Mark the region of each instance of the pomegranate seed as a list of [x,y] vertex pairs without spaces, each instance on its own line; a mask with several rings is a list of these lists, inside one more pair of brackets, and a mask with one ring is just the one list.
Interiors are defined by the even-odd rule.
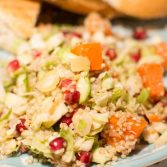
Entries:
[[74,104],[78,102],[80,97],[80,92],[75,90],[74,92],[69,92],[69,91],[65,93],[65,99],[66,103],[70,104]]
[[64,32],[62,32],[65,37],[68,37],[66,36],[70,37],[71,35],[71,37],[82,38],[82,35],[80,33],[76,32],[62,31]]
[[57,151],[61,149],[66,147],[66,142],[62,137],[58,137],[54,139],[50,142],[50,144],[49,145],[51,150],[53,151]]
[[69,35],[70,32],[66,31],[64,31],[62,32],[65,37],[68,35]]
[[77,158],[78,160],[86,165],[89,165],[91,163],[92,157],[91,152],[86,151],[82,151],[78,153]]
[[41,51],[37,50],[33,50],[33,57],[36,58],[40,57],[42,53]]
[[16,130],[20,135],[24,130],[28,130],[27,129],[25,125],[25,119],[20,119],[20,124],[19,122],[16,126]]
[[82,35],[80,33],[74,32],[71,34],[73,36],[71,37],[82,38]]
[[72,80],[70,79],[66,79],[62,80],[59,87],[62,88],[67,88],[72,82]]
[[63,87],[63,91],[68,93],[69,92],[71,91],[69,90],[76,90],[76,84],[72,84],[72,80],[70,79],[64,79],[60,84],[59,88],[60,86],[61,90]]
[[18,68],[19,70],[20,65],[19,61],[16,59],[10,62],[9,63],[7,68],[9,72],[13,72],[17,70]]
[[74,111],[70,113],[70,116],[73,117],[73,116],[78,110],[78,108],[76,108],[73,110]]
[[131,54],[131,57],[133,61],[137,63],[140,59],[141,57],[141,53],[139,49],[137,52]]
[[61,122],[67,124],[69,126],[72,122],[72,117],[68,116],[70,117],[64,116],[63,116],[61,120]]
[[138,40],[142,40],[146,39],[147,35],[146,31],[142,28],[136,28],[138,29],[134,30],[133,34],[133,38]]
[[19,151],[22,153],[24,153],[28,151],[28,149],[22,142],[19,148]]
[[72,119],[73,115],[77,112],[77,109],[74,109],[73,112],[69,113],[68,114],[68,115],[63,116],[61,120],[62,123],[66,123],[68,126],[72,123]]
[[112,48],[111,48],[106,51],[106,55],[110,60],[114,60],[117,56],[117,55],[114,49]]

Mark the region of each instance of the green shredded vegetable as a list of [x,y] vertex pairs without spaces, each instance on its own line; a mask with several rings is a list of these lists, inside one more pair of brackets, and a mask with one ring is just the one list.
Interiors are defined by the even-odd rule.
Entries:
[[46,69],[50,69],[52,67],[57,65],[58,64],[54,61],[50,61],[45,64]]
[[119,88],[115,88],[112,93],[111,101],[115,103],[123,94],[124,96],[125,91],[123,89]]
[[60,131],[60,136],[64,138],[67,142],[67,146],[65,154],[64,153],[63,158],[66,162],[70,162],[72,159],[74,155],[74,139],[73,135],[71,131],[67,126],[66,128],[62,128]]
[[0,118],[0,122],[1,122],[8,119],[10,116],[12,112],[12,109],[9,110],[9,111]]
[[102,141],[100,140],[99,139],[98,135],[94,137],[94,142],[93,146],[92,151],[94,151],[98,148],[102,146]]
[[25,86],[26,92],[29,92],[30,90],[29,82],[28,78],[28,74],[25,74],[25,79],[23,81]]
[[12,87],[14,83],[12,82],[3,82],[4,89],[7,91]]
[[86,127],[87,125],[85,124],[87,124],[84,120],[80,120],[79,124],[78,125],[78,129],[79,131],[83,131]]
[[137,102],[140,103],[144,103],[148,100],[150,92],[149,94],[149,90],[144,88],[143,90],[142,88],[142,90],[138,96],[137,97]]
[[71,148],[69,149],[73,148],[74,142],[73,135],[70,129],[68,127],[67,129],[63,128],[60,130],[60,136],[64,138],[66,141],[67,139],[68,144],[68,148],[66,149],[68,149]]
[[20,68],[13,73],[13,78],[12,76],[13,80],[16,80],[17,79],[19,75],[24,74],[25,74],[26,70],[25,71],[25,67],[22,67]]

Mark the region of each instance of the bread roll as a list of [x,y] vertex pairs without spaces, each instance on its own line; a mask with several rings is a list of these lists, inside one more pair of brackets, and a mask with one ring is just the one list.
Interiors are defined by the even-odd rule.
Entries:
[[120,12],[129,16],[135,17],[143,19],[147,19],[162,18],[167,16],[167,0],[103,0],[108,3],[113,7]]
[[30,36],[32,32],[34,26],[36,22],[38,14],[40,9],[40,5],[39,1],[23,0],[0,0],[0,21],[7,25],[15,34],[23,38],[26,38]]
[[91,12],[97,12],[109,18],[111,18],[115,17],[119,15],[119,13],[109,5],[102,0],[47,0],[47,2],[49,2],[58,6],[64,9],[75,13],[82,14],[87,14]]

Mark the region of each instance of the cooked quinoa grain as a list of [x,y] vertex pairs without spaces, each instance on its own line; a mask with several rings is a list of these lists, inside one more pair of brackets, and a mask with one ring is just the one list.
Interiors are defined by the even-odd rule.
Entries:
[[[149,143],[165,142],[164,137],[166,133],[167,123],[166,91],[164,87],[163,78],[166,67],[162,66],[167,62],[163,57],[163,52],[160,53],[156,50],[163,50],[162,44],[167,47],[167,44],[154,42],[150,43],[146,40],[138,41],[131,37],[123,38],[118,35],[112,34],[108,21],[95,14],[93,15],[95,25],[100,25],[101,29],[89,23],[93,16],[87,17],[85,26],[67,27],[47,27],[37,27],[30,39],[20,44],[17,49],[16,55],[7,62],[2,72],[3,76],[0,82],[0,124],[0,159],[26,152],[32,155],[23,160],[29,164],[39,162],[48,162],[55,166],[74,167],[90,166],[92,162],[103,165],[113,163],[119,158],[124,158],[127,156],[141,144],[143,140]],[[141,53],[140,58],[134,60],[132,53],[139,50]]]

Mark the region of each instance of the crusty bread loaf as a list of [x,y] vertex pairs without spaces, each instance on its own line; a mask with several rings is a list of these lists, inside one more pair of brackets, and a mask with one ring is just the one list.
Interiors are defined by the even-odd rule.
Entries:
[[97,12],[109,18],[117,17],[115,16],[119,15],[119,13],[109,5],[102,0],[47,0],[47,2],[49,2],[58,6],[66,10],[76,13],[83,14],[87,14],[91,12]]
[[108,3],[117,10],[129,16],[131,16],[143,19],[149,19],[165,17],[167,16],[167,0],[103,0]]
[[82,14],[87,14],[91,12],[97,12],[109,18],[113,18],[119,16],[129,16],[138,18],[143,19],[147,19],[162,18],[167,16],[167,0],[46,0],[44,1],[50,2],[66,10],[77,13]]
[[2,21],[17,35],[23,38],[26,38],[30,36],[31,34],[35,23],[40,9],[40,4],[38,1],[24,0],[0,0],[0,21]]

